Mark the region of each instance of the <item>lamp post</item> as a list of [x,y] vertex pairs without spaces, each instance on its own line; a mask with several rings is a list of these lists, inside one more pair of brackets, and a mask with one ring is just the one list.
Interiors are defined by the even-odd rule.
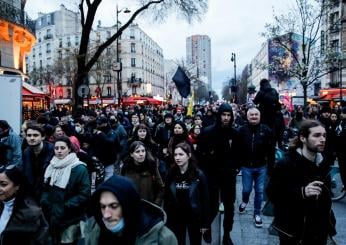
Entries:
[[[118,105],[119,107],[121,103],[122,91],[122,82],[120,79],[120,75],[122,68],[122,63],[120,62],[119,55],[119,36],[116,40],[116,66],[114,70],[117,72],[117,82],[118,100]],[[131,11],[127,8],[118,9],[118,4],[116,4],[116,30],[118,33],[119,29],[119,22],[118,17],[119,13],[123,12],[126,13],[130,13]],[[115,95],[115,91],[114,89],[114,93]]]
[[232,90],[233,94],[233,102],[237,101],[236,100],[236,83],[237,85],[236,78],[236,55],[235,53],[231,53],[231,62],[235,63],[234,64],[234,80],[232,86],[233,90],[232,88],[233,92]]

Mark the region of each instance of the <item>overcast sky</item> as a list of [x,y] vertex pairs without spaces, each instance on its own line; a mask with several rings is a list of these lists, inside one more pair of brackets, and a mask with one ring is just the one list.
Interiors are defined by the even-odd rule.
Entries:
[[[208,11],[202,18],[202,22],[194,22],[190,24],[173,14],[167,17],[164,23],[157,23],[149,22],[145,16],[139,16],[135,22],[139,24],[142,29],[163,48],[164,58],[178,60],[185,59],[186,47],[186,37],[191,35],[198,34],[208,35],[211,39],[212,67],[212,71],[213,89],[220,93],[223,83],[231,77],[233,77],[233,64],[230,60],[232,52],[235,52],[237,57],[237,74],[240,74],[243,69],[259,51],[262,43],[266,40],[259,34],[264,31],[264,24],[272,21],[273,9],[278,13],[284,13],[292,4],[292,0],[264,0],[260,1],[254,0],[209,0],[209,7]],[[68,8],[74,11],[78,11],[77,6],[78,0],[47,0],[43,2],[42,0],[27,0],[26,6],[26,10],[33,19],[37,18],[37,12],[49,13],[57,10],[60,4],[64,4]],[[95,23],[100,19],[104,26],[110,26],[115,24],[115,15],[116,3],[118,2],[119,8],[126,7],[131,7],[130,0],[103,0],[97,15]],[[125,21],[126,14],[120,13],[118,19]]]

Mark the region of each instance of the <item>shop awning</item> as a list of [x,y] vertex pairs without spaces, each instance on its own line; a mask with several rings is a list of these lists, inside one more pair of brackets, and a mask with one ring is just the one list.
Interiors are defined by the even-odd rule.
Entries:
[[44,92],[37,88],[25,82],[23,82],[22,87],[22,95],[25,96],[39,97],[43,97],[47,96]]
[[340,91],[341,93],[342,99],[345,99],[346,95],[346,88],[341,88],[343,89],[337,88],[331,88],[329,89],[321,89],[319,95],[318,101],[324,100],[327,101],[339,101],[340,99]]
[[159,100],[158,100],[154,98],[146,97],[124,97],[122,103],[126,105],[144,104],[149,104],[160,105],[164,102]]

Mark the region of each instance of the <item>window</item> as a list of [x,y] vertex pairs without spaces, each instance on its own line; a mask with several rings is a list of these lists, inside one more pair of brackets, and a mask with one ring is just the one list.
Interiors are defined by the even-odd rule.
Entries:
[[131,53],[135,53],[136,51],[135,47],[135,43],[131,43]]
[[109,39],[111,36],[111,31],[107,31],[107,38]]
[[130,39],[135,39],[134,29],[130,29]]
[[51,53],[51,45],[52,44],[48,43],[46,45],[46,51],[47,53]]
[[62,48],[63,46],[63,41],[60,37],[59,42],[59,48]]
[[135,58],[131,58],[131,67],[136,67],[136,59]]
[[335,52],[339,52],[339,40],[333,40],[331,43],[331,50]]
[[70,47],[71,47],[71,44],[70,37],[67,37],[67,46]]
[[112,92],[112,90],[110,86],[108,86],[107,89],[107,95],[110,96],[111,96]]
[[51,23],[51,15],[49,15],[51,14],[47,15],[47,24],[50,25]]

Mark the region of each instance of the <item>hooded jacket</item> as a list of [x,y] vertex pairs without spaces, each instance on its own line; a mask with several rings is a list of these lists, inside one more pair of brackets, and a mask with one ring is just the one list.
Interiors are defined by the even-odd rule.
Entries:
[[[128,245],[137,244],[148,244],[177,245],[177,241],[174,235],[165,225],[166,219],[166,215],[162,209],[155,205],[147,201],[141,200],[133,184],[130,179],[120,176],[113,176],[102,184],[95,192],[92,197],[91,204],[92,211],[91,212],[92,216],[88,221],[85,227],[85,244],[90,245],[103,244],[101,245],[114,244],[124,244]],[[112,233],[106,228],[103,222],[99,202],[100,194],[105,191],[110,191],[116,196],[122,208],[122,217],[124,218],[125,226],[120,236]]]
[[[330,159],[321,157],[316,157],[316,163],[310,161],[302,156],[301,150],[297,148],[297,151],[292,150],[287,153],[283,159],[276,164],[272,175],[268,184],[267,191],[268,198],[274,204],[274,217],[273,228],[276,229],[281,236],[295,239],[302,242],[301,244],[325,244],[328,235],[335,236],[335,220],[332,208],[330,189],[329,171]],[[317,199],[313,198],[309,198],[305,196],[304,187],[315,180],[319,180],[323,182],[321,195]]]
[[[202,168],[212,171],[218,169],[238,169],[234,162],[232,158],[233,152],[232,141],[235,135],[235,131],[232,127],[233,121],[234,120],[233,111],[231,105],[227,103],[223,103],[219,108],[217,114],[216,121],[213,125],[209,126],[203,130],[200,136],[199,143],[197,149],[197,154],[202,165]],[[221,114],[224,112],[231,112],[231,119],[227,127],[222,127],[221,118]]]

